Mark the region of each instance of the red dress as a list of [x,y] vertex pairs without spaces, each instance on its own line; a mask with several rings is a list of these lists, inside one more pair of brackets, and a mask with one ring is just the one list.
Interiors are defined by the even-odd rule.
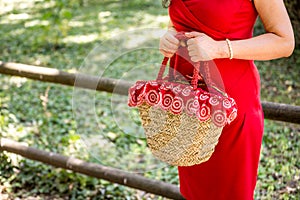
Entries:
[[[256,182],[258,165],[263,132],[263,114],[260,101],[260,83],[259,74],[252,60],[228,59],[215,59],[214,61],[222,78],[225,89],[228,94],[235,99],[238,107],[238,115],[235,121],[225,127],[213,154],[209,160],[201,164],[189,167],[178,167],[181,193],[186,199],[197,200],[249,200],[253,198]],[[194,31],[203,32],[216,40],[223,40],[227,39],[234,40],[244,39],[252,37],[253,28],[257,15],[253,2],[248,0],[172,0],[169,9],[169,13],[171,20],[177,31]],[[180,56],[176,55],[171,59],[171,65],[177,65],[176,69],[181,73],[185,75],[191,75],[193,69],[192,65]]]

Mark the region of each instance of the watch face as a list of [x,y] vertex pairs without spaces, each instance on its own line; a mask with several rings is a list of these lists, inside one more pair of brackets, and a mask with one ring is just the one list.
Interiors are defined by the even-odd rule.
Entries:
[[171,0],[162,0],[162,5],[164,8],[168,8],[170,6],[171,2]]

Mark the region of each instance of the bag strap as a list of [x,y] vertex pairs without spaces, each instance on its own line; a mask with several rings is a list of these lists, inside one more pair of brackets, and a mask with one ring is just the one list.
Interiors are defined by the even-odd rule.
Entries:
[[[191,82],[191,84],[194,90],[196,90],[198,86],[198,82],[199,78],[205,78],[206,82],[206,85],[210,87],[212,86],[212,83],[209,74],[209,69],[208,62],[204,62],[194,62],[193,65],[194,66],[193,75]],[[162,81],[164,72],[165,72],[165,69],[169,60],[169,58],[168,57],[164,57],[156,80],[158,81]],[[189,39],[189,38],[185,36],[184,32],[179,32],[174,36],[179,40],[185,42]],[[199,74],[200,68],[200,66],[203,70],[203,73],[204,77]],[[169,69],[169,76],[174,76],[172,72],[171,71],[171,66]],[[173,71],[175,72],[176,70],[177,63],[175,63],[175,66]]]

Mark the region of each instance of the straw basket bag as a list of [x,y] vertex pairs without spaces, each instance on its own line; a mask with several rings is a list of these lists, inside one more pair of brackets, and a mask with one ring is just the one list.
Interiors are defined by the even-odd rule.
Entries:
[[[198,84],[200,63],[195,63],[192,81],[184,83],[175,81],[170,76],[163,78],[163,74],[169,59],[165,56],[156,80],[146,81],[137,81],[129,90],[128,106],[138,108],[145,133],[148,146],[155,157],[171,165],[180,166],[189,166],[202,163],[206,161],[211,157],[222,131],[223,127],[227,124],[231,123],[237,116],[237,108],[234,100],[210,83],[203,86]],[[204,68],[208,69],[206,62],[202,62]]]

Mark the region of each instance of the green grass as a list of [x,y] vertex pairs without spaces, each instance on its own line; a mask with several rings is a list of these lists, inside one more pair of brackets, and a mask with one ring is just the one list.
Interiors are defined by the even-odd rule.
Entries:
[[[27,3],[36,2],[31,7],[21,8],[16,5],[14,9],[1,14],[0,19],[1,60],[50,67],[68,71],[77,71],[95,75],[102,74],[107,77],[120,78],[131,80],[143,78],[144,72],[150,73],[156,71],[161,56],[157,50],[157,41],[150,38],[141,42],[142,49],[121,47],[131,40],[133,33],[147,37],[147,33],[142,34],[142,28],[167,28],[167,11],[161,8],[159,1],[123,0],[85,1],[84,7],[79,0],[66,1],[58,0],[56,6],[49,1],[27,1]],[[126,110],[123,98],[111,94],[77,89],[53,84],[34,81],[22,78],[0,75],[0,136],[13,139],[47,151],[57,152],[68,156],[72,155],[85,160],[123,169],[136,173],[141,173],[148,177],[178,184],[176,167],[167,167],[152,158],[145,146],[145,140],[138,134],[139,130],[116,116],[127,116],[138,124],[136,113],[117,112]],[[155,196],[97,179],[77,174],[67,170],[58,169],[5,152],[0,152],[0,195],[10,199],[34,196],[43,198],[72,199],[117,199],[160,198]],[[299,199],[300,195],[299,125],[265,120],[265,131],[256,191],[256,199]],[[299,78],[300,50],[298,49],[291,58],[265,62],[256,62],[261,75],[262,89],[262,99],[268,101],[300,105],[300,82]],[[129,34],[128,30],[140,29]],[[109,57],[100,57],[105,54]]]

